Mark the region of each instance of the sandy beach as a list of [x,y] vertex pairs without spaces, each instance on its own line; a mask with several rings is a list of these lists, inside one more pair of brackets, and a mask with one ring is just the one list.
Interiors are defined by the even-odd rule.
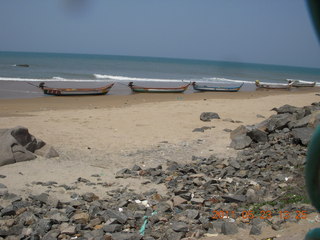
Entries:
[[[165,194],[166,190],[164,186],[151,183],[146,185],[141,183],[145,180],[140,178],[130,179],[115,179],[116,172],[123,168],[130,168],[135,164],[145,167],[165,166],[168,160],[184,163],[191,161],[192,156],[202,156],[207,157],[213,154],[225,157],[236,155],[236,150],[230,148],[230,133],[224,129],[233,130],[241,125],[251,125],[259,122],[275,113],[270,109],[287,104],[300,107],[319,101],[318,88],[295,91],[263,91],[228,93],[163,94],[135,94],[123,96],[71,97],[47,97],[24,99],[0,99],[0,122],[1,128],[11,128],[17,126],[23,126],[28,128],[31,134],[56,148],[61,157],[50,159],[38,158],[32,161],[3,166],[0,169],[0,174],[6,176],[0,181],[7,186],[9,191],[21,195],[39,194],[49,189],[35,182],[55,181],[60,184],[76,186],[77,190],[67,190],[62,187],[53,187],[49,190],[49,194],[53,194],[62,200],[69,200],[71,195],[75,192],[93,192],[102,198],[107,196],[110,190],[124,186],[141,193],[155,187],[160,193]],[[217,112],[221,118],[207,122],[203,122],[198,118],[202,112]],[[79,177],[95,181],[99,181],[106,184],[98,184],[93,187],[76,181]],[[203,132],[193,132],[194,128],[199,128],[204,126],[214,127]],[[99,179],[91,177],[98,174]]]

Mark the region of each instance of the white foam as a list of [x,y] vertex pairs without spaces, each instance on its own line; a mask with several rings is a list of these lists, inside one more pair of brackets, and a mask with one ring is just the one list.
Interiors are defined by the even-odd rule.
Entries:
[[65,79],[60,77],[56,77],[44,79],[28,78],[16,78],[0,77],[0,81],[9,81],[26,82],[26,81],[33,82],[58,82],[56,81],[63,82],[102,82],[101,80],[97,80],[83,79]]
[[188,81],[190,80],[176,79],[163,79],[149,78],[145,78],[129,77],[123,76],[107,75],[97,74],[93,74],[96,78],[101,79],[106,79],[118,81],[137,81],[154,82],[175,82]]
[[223,78],[213,77],[211,78],[206,78],[202,79],[205,80],[209,82],[221,83],[222,82],[230,82],[243,83],[254,84],[254,82],[252,81],[248,81],[233,79]]

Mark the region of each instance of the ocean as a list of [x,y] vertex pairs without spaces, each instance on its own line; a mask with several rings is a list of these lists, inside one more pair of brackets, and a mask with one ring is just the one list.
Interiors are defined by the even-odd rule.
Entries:
[[[131,81],[137,83],[149,84],[154,86],[171,85],[179,86],[183,82],[200,82],[216,84],[235,85],[244,82],[246,86],[241,90],[254,90],[254,83],[256,79],[262,82],[269,82],[286,83],[286,79],[298,79],[308,81],[316,81],[320,85],[320,69],[283,66],[230,62],[199,60],[177,59],[146,57],[122,56],[82,54],[38,53],[8,52],[0,52],[0,84],[4,81],[8,83],[12,82],[19,83],[20,88],[17,90],[21,94],[13,94],[15,98],[18,96],[39,93],[39,90],[26,89],[24,95],[23,92],[23,85],[30,85],[25,82],[37,85],[41,82],[46,82],[47,86],[57,87],[66,86],[78,87],[87,86],[101,86],[108,82],[117,82],[118,86],[126,84]],[[0,90],[0,99],[9,96],[9,90],[2,87]],[[119,91],[110,92],[110,94],[128,94],[128,92],[121,93],[122,86]],[[20,64],[26,64],[30,67],[21,67]]]

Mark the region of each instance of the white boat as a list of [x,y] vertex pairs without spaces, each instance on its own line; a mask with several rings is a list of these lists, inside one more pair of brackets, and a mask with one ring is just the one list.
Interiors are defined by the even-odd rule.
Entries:
[[255,83],[258,88],[275,89],[289,89],[291,88],[293,83],[282,84],[280,83],[269,83],[261,82],[258,80],[256,80]]
[[316,82],[313,82],[301,80],[291,79],[287,79],[288,83],[292,83],[292,86],[295,87],[314,87],[316,84]]

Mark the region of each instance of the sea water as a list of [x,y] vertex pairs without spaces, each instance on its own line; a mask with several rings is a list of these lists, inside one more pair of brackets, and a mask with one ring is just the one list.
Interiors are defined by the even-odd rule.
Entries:
[[[119,56],[103,55],[79,54],[43,53],[0,52],[0,81],[28,82],[36,85],[40,82],[50,82],[57,87],[61,86],[63,82],[68,83],[76,87],[83,83],[87,86],[94,86],[104,84],[108,82],[114,82],[125,85],[131,81],[136,83],[143,82],[151,83],[160,85],[174,83],[179,86],[183,82],[200,82],[216,84],[232,84],[236,87],[239,83],[244,82],[246,86],[253,85],[256,79],[262,82],[287,83],[286,79],[298,79],[308,81],[315,81],[320,85],[320,69],[285,66],[268,65],[244,63],[200,60],[159,58],[149,57]],[[21,67],[20,64],[26,64],[30,67]]]

